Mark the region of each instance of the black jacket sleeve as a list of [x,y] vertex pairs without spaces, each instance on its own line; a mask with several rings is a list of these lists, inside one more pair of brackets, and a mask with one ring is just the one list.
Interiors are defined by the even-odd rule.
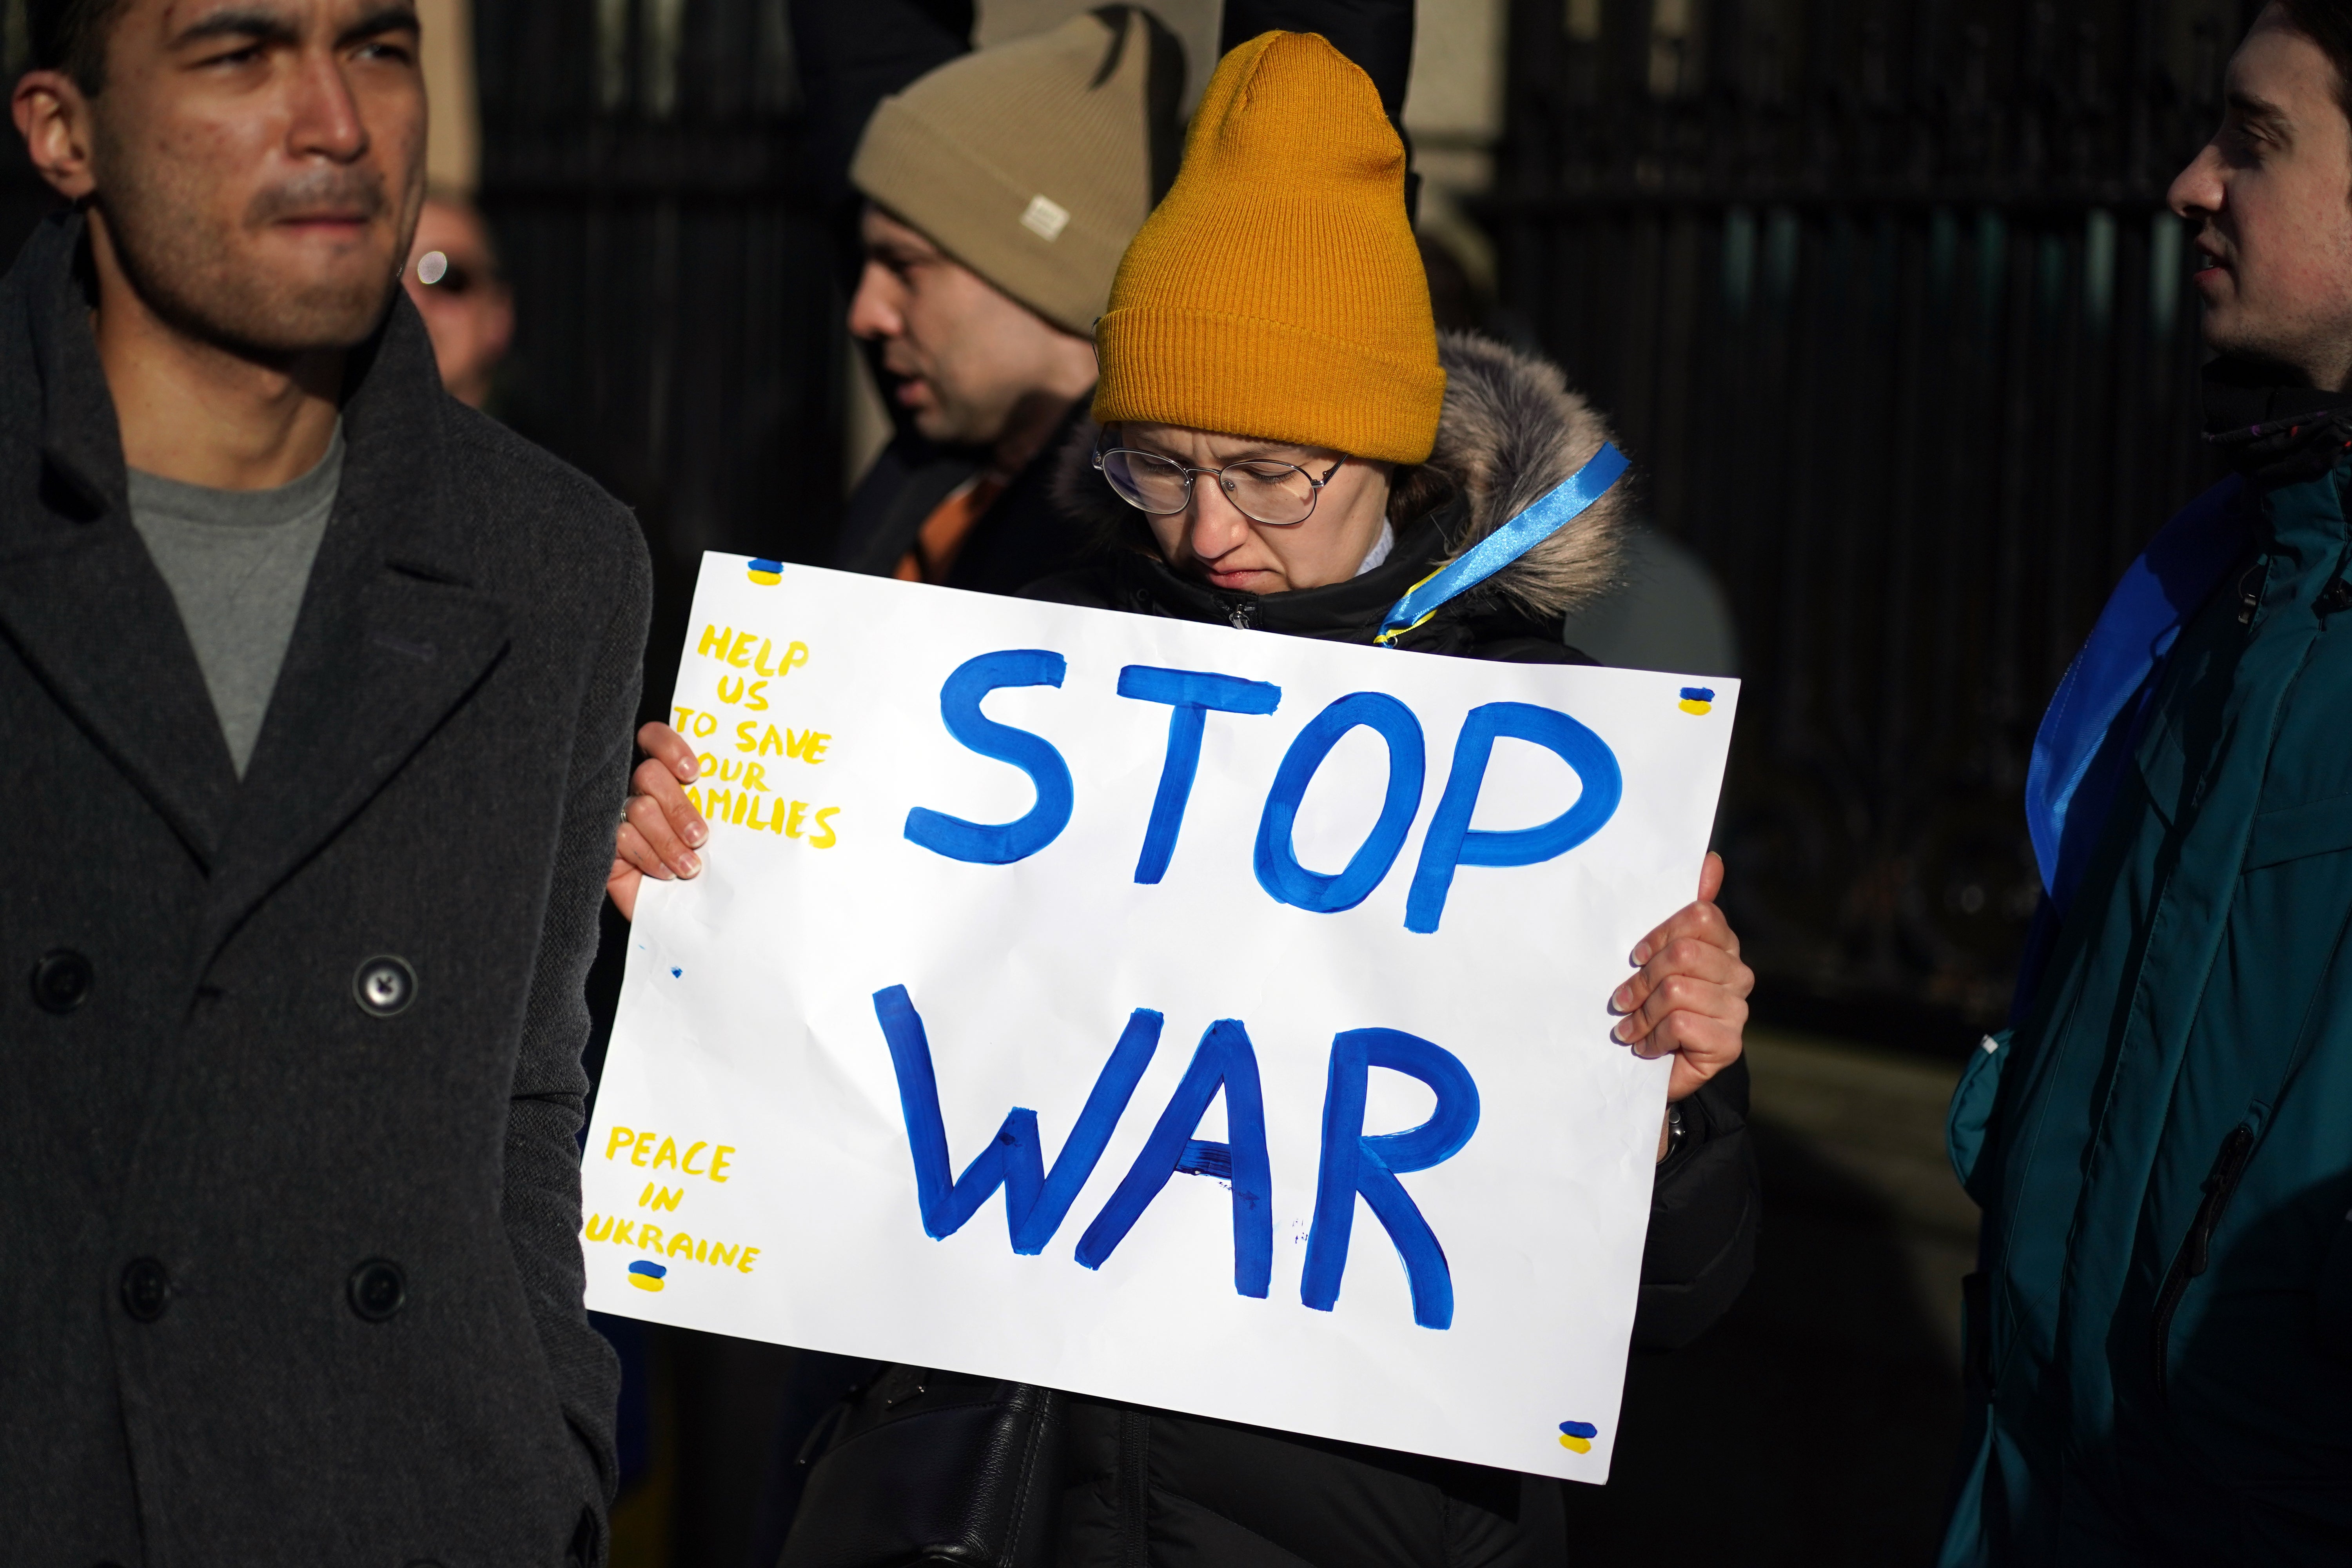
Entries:
[[634,526],[629,528],[630,556],[615,574],[625,586],[602,633],[579,710],[568,793],[510,1093],[505,1148],[501,1218],[564,1416],[577,1441],[586,1539],[575,1542],[585,1563],[602,1562],[602,1521],[618,1484],[614,1419],[620,1375],[614,1352],[585,1318],[581,1227],[580,1138],[588,1086],[581,1058],[590,1026],[583,985],[600,940],[599,914],[629,767],[650,595],[650,568]]
[[1685,1129],[1682,1140],[1657,1169],[1632,1344],[1635,1350],[1673,1350],[1687,1343],[1717,1321],[1734,1301],[1753,1269],[1759,1208],[1756,1159],[1747,1126],[1749,1071],[1744,1057],[1680,1103]]

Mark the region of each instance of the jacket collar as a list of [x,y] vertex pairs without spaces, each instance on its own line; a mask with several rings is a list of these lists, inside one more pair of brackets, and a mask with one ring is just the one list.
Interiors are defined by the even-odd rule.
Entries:
[[26,273],[26,315],[32,362],[42,389],[41,456],[46,469],[90,518],[124,508],[127,479],[114,405],[96,351],[81,271],[82,220],[77,213],[43,223],[28,244],[18,268]]
[[114,407],[98,357],[79,270],[84,221],[69,212],[43,221],[0,286],[0,469],[6,477],[0,513],[0,629],[67,711],[152,805],[201,866],[209,867],[217,853],[236,790],[236,776],[174,601],[128,518],[125,472]]
[[2210,363],[2201,373],[2206,438],[2242,475],[2264,487],[2312,479],[2334,467],[2352,441],[2352,394],[2324,391],[2291,382],[2283,373],[2256,362],[2225,356]]
[[1180,618],[1335,640],[1369,642],[1395,600],[1428,572],[1444,542],[1434,517],[1409,524],[1382,565],[1349,581],[1325,586],[1265,595],[1223,591],[1173,571],[1155,553],[1135,549],[1117,552],[1112,568],[1114,591],[1123,607]]
[[[1370,644],[1395,603],[1450,554],[1447,541],[1459,534],[1469,502],[1457,496],[1404,527],[1388,559],[1376,568],[1341,584],[1264,595],[1221,591],[1171,570],[1155,552],[1132,548],[1115,551],[1108,566],[1111,600],[1116,608],[1333,641]],[[1510,635],[1552,636],[1559,630],[1483,588],[1445,603],[1431,619],[1399,638],[1395,646],[1412,651],[1457,652],[1488,637]]]
[[394,289],[385,323],[352,355],[342,409],[345,454],[338,495],[229,829],[209,902],[211,940],[223,941],[271,890],[324,847],[387,784],[488,673],[508,648],[513,606],[489,588],[482,542],[501,520],[469,512],[450,481],[462,454],[452,426],[471,416],[444,393],[428,336],[404,290]]

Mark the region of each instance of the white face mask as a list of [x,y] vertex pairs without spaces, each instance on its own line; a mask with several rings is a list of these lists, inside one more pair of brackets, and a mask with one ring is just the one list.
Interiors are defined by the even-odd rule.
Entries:
[[1355,575],[1360,576],[1374,570],[1382,564],[1391,552],[1394,543],[1393,526],[1384,519],[1380,535],[1357,569]]

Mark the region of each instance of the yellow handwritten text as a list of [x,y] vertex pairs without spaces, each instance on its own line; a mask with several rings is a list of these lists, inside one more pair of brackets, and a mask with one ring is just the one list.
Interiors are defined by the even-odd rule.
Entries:
[[592,1213],[583,1226],[583,1235],[589,1242],[606,1242],[670,1259],[683,1258],[721,1268],[732,1268],[741,1274],[751,1274],[761,1247],[697,1237],[682,1230],[669,1231],[646,1220],[635,1221]]
[[747,677],[721,677],[717,685],[717,693],[721,703],[744,706],[754,711],[765,710],[770,705],[763,693],[769,681],[763,679],[747,682]]
[[696,647],[698,655],[716,659],[731,668],[750,669],[763,677],[777,679],[809,662],[810,651],[805,642],[791,641],[771,667],[773,641],[752,631],[707,625]]
[[740,721],[736,727],[737,741],[734,748],[740,752],[755,752],[761,756],[780,754],[814,764],[823,763],[824,749],[833,737],[831,733],[808,730],[797,731],[788,728],[780,731],[774,724],[765,725],[763,733],[754,733],[761,729],[754,721]]
[[[604,1158],[611,1162],[625,1152],[630,1164],[650,1169],[678,1169],[684,1175],[702,1177],[721,1184],[726,1182],[727,1157],[738,1152],[736,1146],[693,1142],[681,1152],[675,1138],[650,1130],[639,1131],[615,1124],[609,1132]],[[698,1169],[697,1158],[705,1158],[705,1163]],[[676,1207],[674,1200],[665,1206]]]
[[805,842],[812,849],[828,849],[839,841],[831,820],[842,808],[830,805],[811,809],[810,803],[756,793],[750,787],[730,791],[714,782],[702,787],[689,787],[684,792],[689,803],[709,822],[770,831]]

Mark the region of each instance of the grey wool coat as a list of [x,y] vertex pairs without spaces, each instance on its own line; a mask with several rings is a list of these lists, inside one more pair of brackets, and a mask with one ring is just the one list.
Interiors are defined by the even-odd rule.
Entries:
[[549,1565],[602,1559],[617,1371],[583,1312],[577,1145],[583,1098],[584,980],[627,767],[649,588],[645,550],[631,516],[588,480],[443,395],[422,323],[403,294],[350,372],[341,485],[250,769],[239,784],[173,598],[127,516],[125,460],[77,274],[79,217],[47,221],[0,284],[0,1561],[39,1565]]

